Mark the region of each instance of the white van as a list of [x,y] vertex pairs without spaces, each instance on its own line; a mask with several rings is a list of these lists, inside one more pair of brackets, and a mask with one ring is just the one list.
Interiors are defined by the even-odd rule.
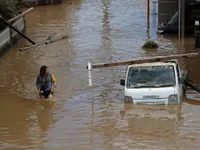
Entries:
[[150,63],[136,64],[128,66],[127,72],[126,75],[126,79],[121,79],[119,84],[125,86],[125,102],[132,102],[135,104],[141,103],[152,104],[178,104],[182,102],[182,100],[185,90],[186,86],[185,88],[184,80],[186,76],[186,73],[180,70],[180,68],[176,61],[170,61],[166,62],[156,62]]

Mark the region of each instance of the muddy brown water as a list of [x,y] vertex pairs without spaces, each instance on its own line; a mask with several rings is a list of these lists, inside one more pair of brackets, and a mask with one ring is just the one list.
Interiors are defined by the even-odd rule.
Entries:
[[[123,99],[123,88],[119,84],[119,79],[124,76],[126,66],[104,69],[97,69],[92,72],[93,80],[93,88],[88,87],[88,73],[86,69],[87,62],[91,59],[93,63],[112,62],[132,59],[141,56],[147,56],[165,54],[173,54],[187,52],[195,52],[199,50],[194,48],[194,38],[190,36],[178,41],[177,35],[160,35],[156,34],[157,19],[156,16],[151,16],[150,25],[150,29],[147,29],[146,4],[146,0],[124,0],[126,1],[117,0],[113,1],[75,0],[71,3],[66,1],[60,5],[56,5],[39,7],[35,7],[33,11],[27,15],[27,36],[38,42],[43,40],[48,37],[51,33],[56,32],[56,36],[68,35],[69,38],[52,44],[40,46],[30,50],[19,52],[19,48],[31,43],[23,40],[0,59],[0,149],[4,150],[21,149],[75,150],[84,149],[90,150],[97,149],[105,150],[152,149],[158,150],[179,149],[184,150],[200,148],[200,100],[200,95],[191,90],[187,90],[187,97],[180,106],[136,106],[129,104],[124,104]],[[51,73],[55,75],[57,79],[57,90],[54,97],[57,103],[51,102],[39,102],[35,86],[35,79],[38,73],[40,66],[44,64],[48,65]],[[189,77],[195,84],[200,86],[200,78],[199,67],[200,57],[196,57],[183,61],[183,66],[189,73]],[[157,41],[159,45],[158,49],[154,51],[145,51],[140,48],[144,43],[148,36]]]

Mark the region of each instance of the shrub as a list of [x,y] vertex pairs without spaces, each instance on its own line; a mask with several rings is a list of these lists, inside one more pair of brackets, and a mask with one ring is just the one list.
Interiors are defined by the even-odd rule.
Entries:
[[[19,1],[17,0],[0,0],[0,15],[3,19],[7,20],[12,18],[20,13],[19,5]],[[0,23],[0,30],[4,29],[6,27],[5,22],[4,24],[1,20]]]
[[149,48],[147,49],[151,48],[149,49],[153,48],[157,48],[158,46],[159,45],[155,42],[151,40],[147,40],[143,46],[141,47],[144,48]]

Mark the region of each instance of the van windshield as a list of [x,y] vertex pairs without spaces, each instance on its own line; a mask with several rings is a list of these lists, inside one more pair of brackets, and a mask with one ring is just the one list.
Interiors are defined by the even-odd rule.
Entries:
[[125,85],[129,88],[133,88],[148,87],[159,87],[170,86],[174,86],[176,82],[175,79],[174,67],[171,65],[167,66],[148,66],[134,67],[130,67],[129,70],[127,80],[127,85]]

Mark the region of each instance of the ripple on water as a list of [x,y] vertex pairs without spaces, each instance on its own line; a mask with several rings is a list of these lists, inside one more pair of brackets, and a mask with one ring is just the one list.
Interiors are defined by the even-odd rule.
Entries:
[[[92,63],[101,63],[128,60],[139,57],[163,55],[192,51],[196,51],[192,42],[193,38],[187,38],[183,43],[173,36],[159,35],[156,34],[156,26],[152,25],[155,16],[150,17],[150,25],[151,31],[148,32],[146,16],[146,0],[137,1],[135,0],[95,1],[91,0],[81,1],[75,1],[70,6],[66,1],[61,5],[56,5],[34,8],[34,11],[27,16],[27,35],[37,42],[41,41],[47,38],[52,32],[56,32],[56,36],[67,35],[70,37],[59,42],[41,46],[25,51],[19,53],[18,48],[31,43],[23,41],[4,57],[0,59],[0,115],[1,120],[0,129],[1,138],[0,145],[0,149],[88,149],[126,149],[124,150],[133,149],[195,149],[199,148],[200,138],[199,140],[200,130],[198,125],[200,121],[199,115],[199,104],[193,101],[199,97],[196,93],[189,93],[187,98],[182,105],[182,109],[153,107],[141,106],[137,108],[132,104],[127,106],[123,102],[123,88],[119,84],[119,79],[124,76],[125,66],[121,68],[114,67],[107,69],[96,69],[92,72],[93,80],[93,87],[88,87],[88,70],[85,68],[88,62],[92,57]],[[33,100],[38,100],[38,95],[35,90],[35,78],[38,74],[40,66],[45,64],[48,65],[50,70],[57,77],[57,91],[55,94],[56,103],[44,103]],[[188,61],[183,61],[184,67],[190,71],[192,80],[196,83],[200,82],[198,75],[198,67],[199,57]],[[153,51],[146,51],[140,48],[149,36],[159,44],[159,48]]]

